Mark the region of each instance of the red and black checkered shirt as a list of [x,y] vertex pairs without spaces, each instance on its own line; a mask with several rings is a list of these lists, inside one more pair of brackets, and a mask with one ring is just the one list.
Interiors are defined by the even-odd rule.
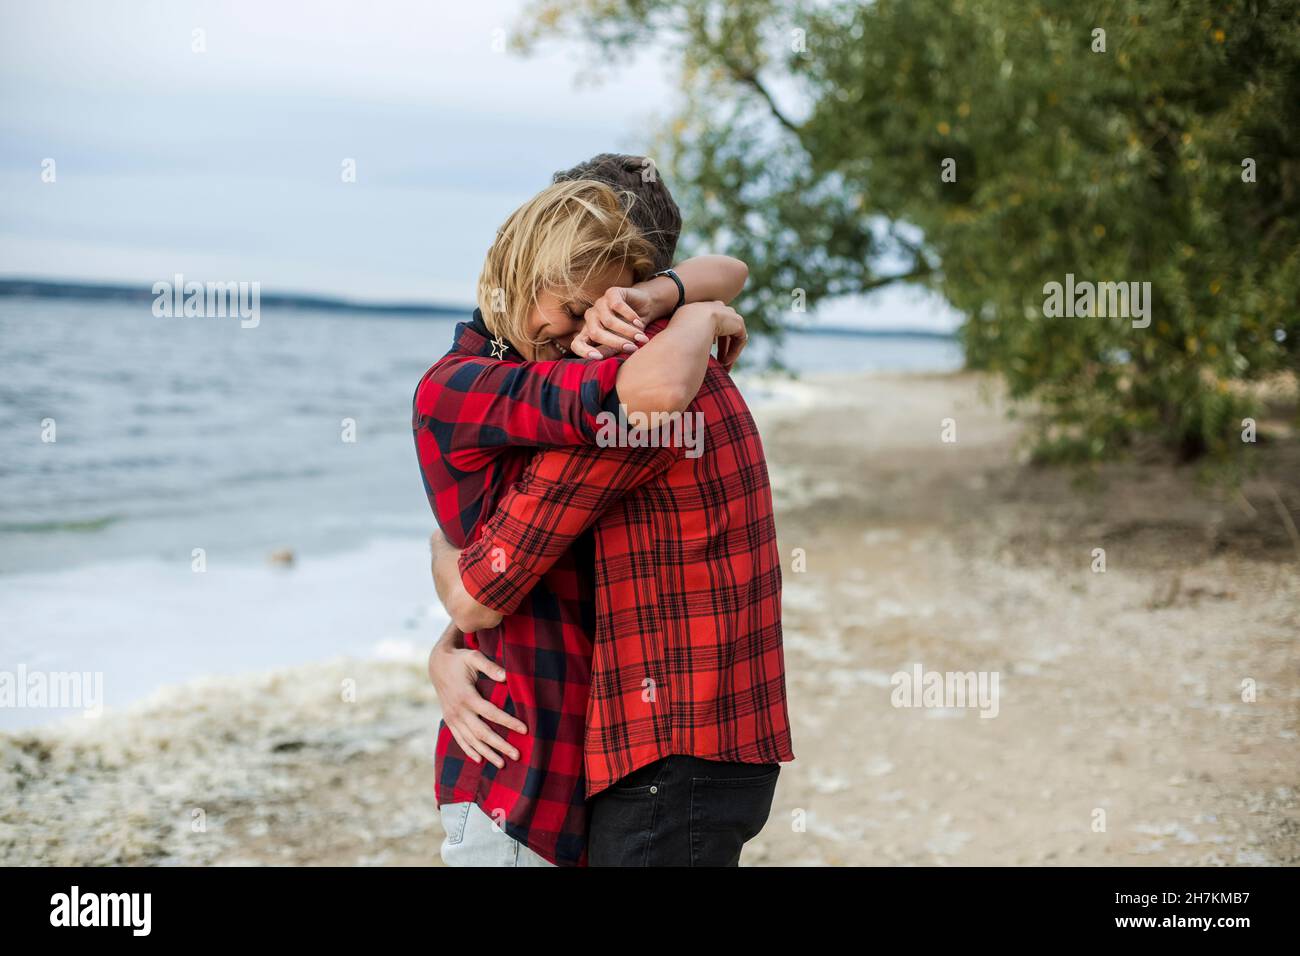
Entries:
[[[479,677],[479,694],[526,724],[527,735],[494,725],[493,729],[519,750],[521,758],[500,768],[468,759],[444,724],[439,729],[435,758],[438,805],[466,801],[476,803],[510,835],[550,861],[564,866],[585,863],[587,821],[582,757],[595,607],[591,576],[593,552],[590,537],[560,555],[496,628],[465,635],[465,643],[505,667],[505,682]],[[538,447],[593,443],[598,412],[616,402],[617,361],[523,362],[514,351],[494,350],[477,311],[474,323],[458,325],[454,347],[422,376],[414,397],[413,426],[418,457],[430,505],[447,539],[459,548],[471,542]]]
[[506,615],[518,607],[588,528],[595,529],[597,622],[585,748],[587,795],[593,795],[640,767],[673,753],[731,762],[768,763],[792,760],[783,660],[780,599],[781,577],[769,480],[756,424],[730,375],[712,358],[702,387],[685,415],[701,416],[703,444],[698,455],[686,448],[613,448],[576,446],[539,452],[461,557],[462,581],[479,602]]

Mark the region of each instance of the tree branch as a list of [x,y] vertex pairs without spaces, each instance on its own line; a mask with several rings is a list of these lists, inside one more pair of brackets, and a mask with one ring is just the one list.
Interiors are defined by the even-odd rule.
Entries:
[[765,101],[773,117],[788,130],[798,136],[801,129],[782,113],[770,93],[754,73],[741,71],[728,64],[728,68],[734,80],[750,87]]
[[881,287],[895,283],[908,281],[929,275],[933,270],[927,265],[922,264],[907,272],[889,276],[879,277],[861,285],[860,292],[869,292]]

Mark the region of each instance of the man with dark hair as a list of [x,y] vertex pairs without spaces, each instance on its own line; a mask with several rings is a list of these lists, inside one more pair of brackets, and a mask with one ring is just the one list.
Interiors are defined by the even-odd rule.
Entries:
[[602,153],[569,169],[554,173],[552,182],[590,179],[608,184],[621,193],[627,191],[637,198],[627,213],[642,233],[654,246],[656,251],[654,267],[655,272],[669,269],[672,264],[682,225],[680,210],[667,188],[660,179],[655,164],[651,158],[624,154]]

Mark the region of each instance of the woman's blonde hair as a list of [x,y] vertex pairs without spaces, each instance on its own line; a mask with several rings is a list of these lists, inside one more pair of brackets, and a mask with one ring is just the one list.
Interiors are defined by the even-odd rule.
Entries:
[[[614,263],[630,268],[637,282],[652,270],[654,248],[634,225],[618,194],[610,186],[589,179],[555,183],[513,212],[499,231],[488,253],[477,286],[477,301],[485,322],[494,335],[505,337],[518,351],[523,343],[539,344],[530,337],[526,322],[542,291],[567,299],[575,299],[592,278]],[[630,205],[637,200],[628,193],[621,198]]]

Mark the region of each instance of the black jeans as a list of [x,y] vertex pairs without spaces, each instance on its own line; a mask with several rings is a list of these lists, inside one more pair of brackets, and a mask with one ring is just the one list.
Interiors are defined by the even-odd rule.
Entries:
[[769,817],[780,765],[719,762],[674,754],[639,769],[591,799],[588,853],[590,866],[738,866],[743,844],[759,833]]

